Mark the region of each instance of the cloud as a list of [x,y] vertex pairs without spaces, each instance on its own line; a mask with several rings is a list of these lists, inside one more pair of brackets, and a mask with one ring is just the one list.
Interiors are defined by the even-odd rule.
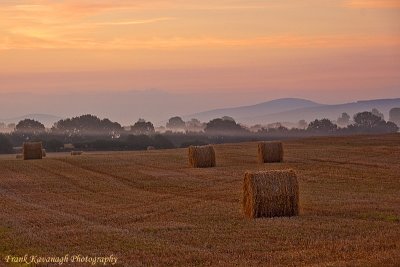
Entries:
[[377,9],[396,9],[400,8],[400,1],[398,0],[346,0],[344,4],[344,6],[348,7],[349,8],[358,8]]
[[[12,1],[0,2],[0,49],[89,49],[108,50],[163,49],[194,48],[198,49],[223,48],[256,48],[315,47],[319,48],[340,47],[388,46],[399,46],[399,37],[388,33],[379,34],[367,32],[356,32],[339,35],[333,31],[322,35],[312,29],[305,31],[284,32],[281,36],[276,33],[266,34],[269,29],[280,26],[270,23],[258,14],[255,20],[258,25],[243,20],[244,26],[237,30],[234,34],[222,31],[220,26],[225,22],[230,25],[233,19],[240,20],[235,11],[236,16],[211,16],[202,14],[189,19],[187,14],[192,14],[186,9],[205,10],[231,10],[269,8],[284,8],[284,13],[295,14],[296,6],[305,8],[317,4],[325,7],[342,3],[351,8],[387,8],[400,7],[400,0],[342,0],[305,0],[293,2],[288,0],[275,1],[247,0],[205,0],[201,2],[190,0],[155,0],[151,1],[125,0],[114,2],[103,0],[73,0],[65,1],[43,0],[30,0],[28,1]],[[282,21],[283,29],[289,29],[288,25],[294,23],[293,29],[301,28],[294,19],[289,22]],[[111,28],[119,26],[127,26],[122,30]],[[155,24],[160,23],[157,27],[150,25],[146,28],[146,24]],[[265,28],[260,30],[259,24],[265,24]],[[142,9],[155,9],[151,11],[141,12]],[[290,7],[290,12],[285,11]]]
[[[103,47],[102,43],[104,38],[109,44],[115,38],[112,30],[102,30],[107,26],[119,26],[142,25],[155,23],[159,23],[175,19],[172,17],[149,17],[149,14],[126,14],[121,15],[118,11],[123,13],[128,10],[142,6],[143,1],[119,1],[115,4],[108,1],[97,0],[89,1],[84,0],[80,1],[72,0],[68,1],[30,0],[21,4],[22,1],[14,1],[0,2],[0,37],[0,49],[60,49],[67,48],[74,49],[94,47]],[[100,39],[99,36],[105,36]]]
[[146,19],[140,20],[122,21],[118,21],[102,22],[94,23],[94,25],[103,25],[108,26],[106,25],[112,26],[125,25],[129,25],[146,24],[164,21],[173,20],[177,18],[171,17],[159,17],[161,18]]
[[358,47],[371,47],[400,46],[400,37],[383,35],[379,36],[351,35],[302,36],[296,35],[283,35],[265,36],[253,38],[231,38],[209,37],[180,37],[141,39],[127,38],[116,38],[108,40],[99,40],[87,38],[75,38],[65,39],[53,37],[39,32],[29,32],[12,35],[6,38],[0,39],[0,49],[6,50],[15,49],[65,49],[98,50],[124,50],[147,49],[179,49],[184,48],[201,49],[205,50],[222,48],[239,49],[246,48],[244,49],[261,48],[265,49],[272,48],[335,48]]
[[80,16],[85,15],[92,15],[105,12],[109,12],[133,10],[203,10],[207,11],[224,10],[268,9],[281,8],[291,8],[321,6],[332,6],[332,0],[304,0],[300,1],[284,0],[273,0],[269,1],[259,0],[205,0],[201,1],[193,0],[153,0],[149,1],[135,0],[121,0],[117,1],[101,0],[71,0],[65,1],[43,0],[28,0],[21,4],[21,1],[11,0],[12,1],[0,2],[0,9],[4,8],[24,11],[42,11],[45,9],[50,10],[68,15]]
[[16,10],[29,12],[34,11],[47,11],[51,9],[48,6],[44,5],[34,4],[30,4],[32,5],[16,5],[8,7],[11,9],[15,9]]

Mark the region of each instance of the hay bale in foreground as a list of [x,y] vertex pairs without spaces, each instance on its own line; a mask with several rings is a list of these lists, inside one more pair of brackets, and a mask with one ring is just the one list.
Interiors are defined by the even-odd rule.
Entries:
[[42,142],[25,142],[23,145],[23,150],[24,160],[42,159],[43,155],[42,154]]
[[216,161],[215,152],[213,146],[209,145],[205,146],[190,146],[188,150],[189,154],[189,163],[191,167],[198,168],[204,168],[215,167],[216,165]]
[[42,149],[42,157],[46,157],[47,154],[45,149]]
[[267,217],[296,216],[299,214],[299,188],[296,173],[292,170],[273,170],[269,171],[251,172],[246,172],[244,179],[243,190],[243,208],[245,216],[249,218]]
[[22,154],[17,154],[16,157],[16,159],[23,159],[24,157],[24,155]]
[[261,142],[259,143],[258,144],[258,161],[261,163],[265,163],[282,162],[283,160],[284,151],[283,148],[283,144],[280,142]]
[[76,156],[84,154],[83,153],[83,151],[71,151],[71,156]]

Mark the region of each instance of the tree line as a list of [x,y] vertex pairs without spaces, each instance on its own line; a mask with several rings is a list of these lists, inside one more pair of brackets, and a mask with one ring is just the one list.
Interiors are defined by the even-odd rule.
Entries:
[[26,141],[42,141],[45,148],[51,151],[65,151],[64,144],[72,144],[75,148],[85,150],[141,150],[149,147],[160,148],[172,148],[213,143],[235,142],[322,135],[338,135],[384,133],[393,133],[399,130],[395,122],[400,126],[400,108],[395,108],[390,111],[390,121],[385,121],[382,113],[375,109],[369,112],[362,112],[355,114],[352,122],[350,116],[346,113],[342,113],[335,123],[328,119],[317,119],[308,123],[304,120],[299,121],[297,127],[288,128],[279,123],[271,124],[266,126],[258,125],[247,127],[238,123],[231,117],[216,118],[207,123],[203,123],[196,119],[185,122],[182,118],[177,116],[170,118],[164,127],[155,128],[152,122],[140,119],[131,126],[125,127],[108,119],[101,119],[96,116],[89,114],[61,120],[54,124],[49,130],[41,122],[30,119],[26,119],[19,122],[10,134],[0,134],[0,153],[11,153],[14,147],[19,146]]

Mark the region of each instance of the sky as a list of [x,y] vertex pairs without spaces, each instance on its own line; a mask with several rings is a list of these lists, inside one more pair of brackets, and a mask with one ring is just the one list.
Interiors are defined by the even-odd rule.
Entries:
[[[67,93],[88,93],[157,90],[172,94],[195,95],[199,93],[220,98],[218,102],[212,102],[216,106],[238,105],[242,102],[261,101],[284,97],[301,97],[324,103],[335,103],[363,99],[400,97],[400,0],[394,0],[185,0],[123,0],[117,1],[93,0],[1,0],[0,5],[0,95],[4,97],[12,93],[52,95]],[[200,110],[210,107],[205,104]],[[223,94],[230,95],[224,100]]]

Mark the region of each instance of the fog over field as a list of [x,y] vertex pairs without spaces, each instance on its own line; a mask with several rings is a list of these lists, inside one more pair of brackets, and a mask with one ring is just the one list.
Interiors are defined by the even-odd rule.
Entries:
[[112,92],[71,92],[43,94],[37,93],[6,93],[0,94],[0,120],[5,119],[16,118],[28,114],[47,114],[65,118],[90,113],[126,124],[131,123],[139,118],[143,118],[154,121],[155,123],[163,121],[174,115],[183,115],[223,107],[237,106],[256,103],[259,101],[256,93],[236,93],[235,95],[222,93],[173,93],[157,90],[143,90],[144,91]]
[[388,113],[391,108],[400,106],[400,98],[365,101],[357,101],[361,99],[345,102],[317,102],[301,98],[291,98],[271,99],[267,93],[249,92],[221,93],[223,92],[174,93],[157,90],[142,90],[143,91],[111,92],[73,92],[43,94],[37,93],[6,93],[0,94],[0,122],[15,123],[25,118],[32,118],[40,121],[48,127],[60,119],[77,116],[84,114],[92,114],[119,122],[124,125],[129,125],[140,118],[152,121],[155,125],[164,125],[169,118],[177,115],[189,120],[193,118],[206,122],[212,119],[227,116],[231,116],[241,123],[249,125],[256,124],[263,124],[277,122],[289,122],[296,123],[302,119],[309,121],[318,118],[328,118],[335,121],[342,112],[348,112],[351,116],[358,112],[367,111],[377,107],[388,119]]

